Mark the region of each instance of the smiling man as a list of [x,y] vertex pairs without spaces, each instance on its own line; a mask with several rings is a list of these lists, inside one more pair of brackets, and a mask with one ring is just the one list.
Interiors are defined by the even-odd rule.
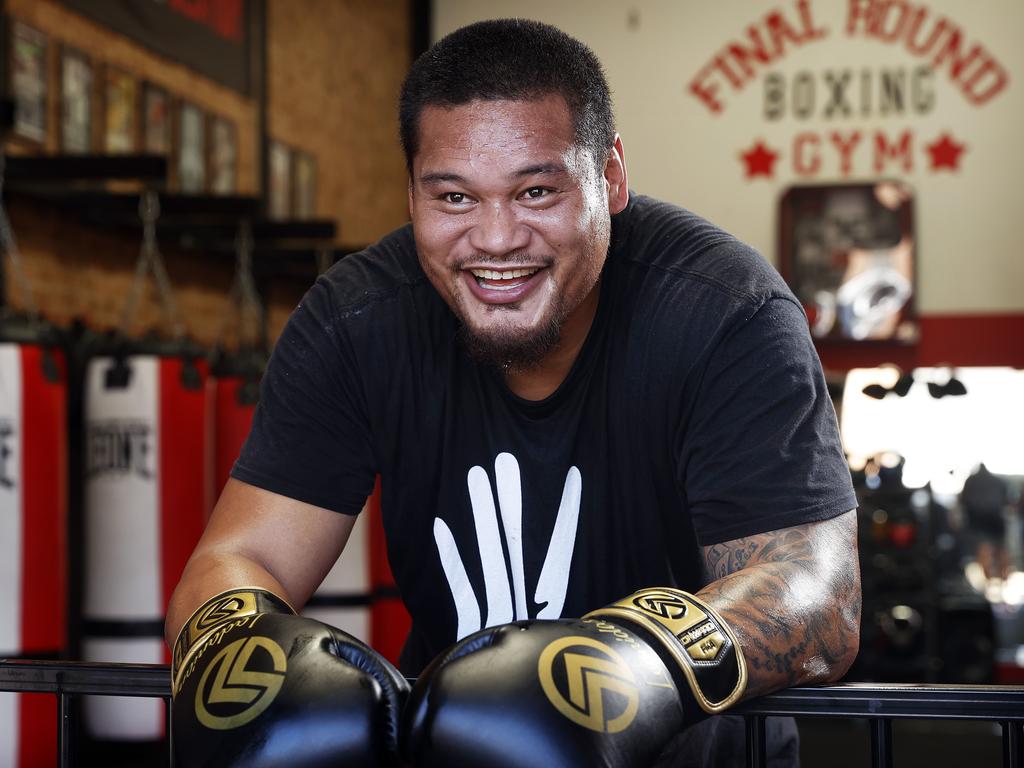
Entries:
[[[400,130],[408,164],[410,224],[339,264],[317,282],[291,317],[267,369],[253,431],[170,605],[166,635],[174,647],[174,727],[184,764],[269,765],[283,749],[302,764],[384,765],[397,754],[415,766],[741,766],[743,735],[739,720],[721,713],[737,701],[791,685],[836,680],[857,655],[860,596],[853,494],[825,384],[801,308],[775,271],[753,250],[691,212],[629,192],[623,143],[615,131],[608,86],[593,52],[551,26],[510,19],[471,25],[443,39],[415,63],[402,90]],[[294,616],[338,557],[378,473],[389,560],[414,624],[402,655],[402,672],[420,676],[409,698],[400,675],[366,646],[323,624]],[[796,764],[793,723],[777,722],[771,731],[771,765]]]
[[541,400],[559,386],[577,356],[597,310],[600,278],[610,239],[610,214],[621,212],[628,199],[621,144],[617,139],[604,170],[595,163],[592,149],[578,143],[572,114],[560,93],[549,93],[530,100],[475,100],[456,108],[425,105],[417,119],[420,130],[409,189],[409,203],[419,260],[429,280],[461,321],[459,335],[465,351],[479,363],[501,367],[513,392],[532,400]]

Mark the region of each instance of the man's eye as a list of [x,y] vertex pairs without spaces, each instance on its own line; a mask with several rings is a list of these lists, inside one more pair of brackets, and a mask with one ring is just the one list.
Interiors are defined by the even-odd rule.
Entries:
[[466,196],[464,193],[452,192],[442,194],[442,199],[446,202],[454,204],[460,204],[466,201]]
[[524,194],[527,198],[534,199],[538,199],[543,197],[548,194],[548,190],[544,188],[540,187],[535,187],[527,190]]

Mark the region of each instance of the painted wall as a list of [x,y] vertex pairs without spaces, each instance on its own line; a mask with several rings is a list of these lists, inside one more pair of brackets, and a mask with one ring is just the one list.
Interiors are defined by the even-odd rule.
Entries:
[[1024,121],[1024,46],[1020,45],[1024,6],[1019,0],[920,0],[786,0],[770,3],[729,0],[548,1],[536,0],[435,0],[434,38],[482,17],[521,16],[553,23],[592,46],[605,65],[614,96],[632,188],[693,209],[752,244],[778,266],[777,221],[780,196],[789,185],[851,182],[891,178],[910,183],[915,197],[917,248],[917,309],[921,316],[921,336],[916,346],[820,346],[825,362],[839,368],[891,360],[906,365],[951,362],[963,364],[997,363],[1024,366],[1024,260],[1017,254],[1024,237],[1024,213],[1017,194],[1024,163],[1017,134]]

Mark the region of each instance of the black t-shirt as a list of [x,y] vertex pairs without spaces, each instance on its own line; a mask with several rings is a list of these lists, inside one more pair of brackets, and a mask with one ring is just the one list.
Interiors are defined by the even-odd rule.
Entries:
[[526,618],[575,617],[646,586],[673,585],[694,591],[703,585],[700,546],[834,516],[857,506],[832,407],[802,309],[774,269],[749,247],[690,212],[638,195],[616,217],[595,320],[572,370],[556,392],[540,403],[521,400],[507,388],[500,373],[470,361],[456,340],[457,321],[418,265],[411,226],[403,227],[360,254],[347,257],[318,280],[298,306],[272,353],[252,431],[232,474],[242,481],[347,515],[359,512],[379,472],[382,479],[382,511],[390,563],[414,625],[401,665],[411,675],[458,638],[485,626]]

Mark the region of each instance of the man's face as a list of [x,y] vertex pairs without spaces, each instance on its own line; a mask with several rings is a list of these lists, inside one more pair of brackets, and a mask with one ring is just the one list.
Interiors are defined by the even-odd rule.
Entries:
[[[610,233],[610,215],[625,206],[625,174],[620,145],[598,164],[577,142],[569,109],[560,95],[529,101],[477,101],[452,108],[426,107],[420,116],[419,145],[410,180],[410,210],[420,262],[431,283],[461,320],[473,345],[491,359],[527,368],[540,362],[559,342],[559,332],[581,328],[585,337],[596,301],[596,287],[607,252]],[[589,312],[585,325],[573,319]]]

